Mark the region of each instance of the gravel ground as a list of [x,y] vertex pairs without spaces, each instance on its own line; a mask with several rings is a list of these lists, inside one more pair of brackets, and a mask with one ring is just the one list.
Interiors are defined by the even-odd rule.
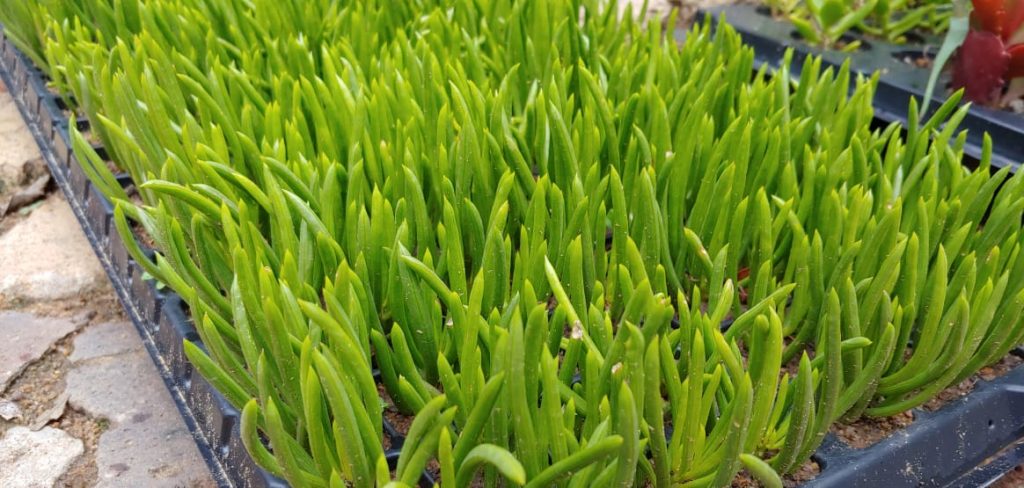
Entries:
[[66,201],[51,185],[37,148],[6,88],[0,83],[0,336],[0,431],[0,488],[60,486],[177,487],[215,487],[206,467],[131,323],[127,320]]

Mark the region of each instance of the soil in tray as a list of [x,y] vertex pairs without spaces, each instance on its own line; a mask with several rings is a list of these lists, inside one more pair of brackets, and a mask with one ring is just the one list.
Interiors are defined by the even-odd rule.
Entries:
[[851,423],[841,423],[833,425],[830,430],[834,434],[844,443],[854,448],[861,449],[866,448],[888,437],[892,434],[909,426],[915,420],[912,412],[908,411],[889,417],[876,418],[864,417]]
[[[832,426],[831,432],[847,445],[857,449],[867,448],[910,425],[915,420],[911,410],[891,417],[876,418],[864,417],[851,423],[839,423]],[[1020,357],[1014,354],[1009,354],[1000,361],[990,366],[984,368],[959,384],[947,388],[921,407],[928,411],[934,411],[970,393],[980,379],[989,381],[1002,376],[1024,362]]]
[[[414,418],[403,414],[397,411],[394,407],[382,386],[378,384],[378,389],[382,397],[387,399],[387,405],[384,412],[385,419],[404,437],[408,432]],[[425,469],[435,480],[440,478],[440,465],[436,458],[431,458],[428,462]],[[390,438],[385,434],[383,437],[383,446],[385,451],[389,451],[392,447]],[[396,473],[392,470],[392,477]],[[481,484],[472,486],[483,486]]]
[[[402,414],[398,411],[383,384],[377,383],[378,394],[385,406],[383,414],[385,419],[400,435],[405,436],[411,425],[413,417]],[[387,434],[383,436],[384,449],[387,450],[392,447],[391,440]]]
[[134,235],[138,238],[138,242],[149,249],[156,250],[156,242],[141,224],[133,222],[131,226]]
[[992,485],[993,488],[1017,488],[1024,487],[1024,465],[1016,467],[1008,472],[1005,476]]
[[941,408],[947,404],[960,398],[970,393],[976,385],[979,379],[990,381],[1002,376],[1006,374],[1024,362],[1023,358],[1011,353],[995,364],[983,368],[978,372],[957,385],[952,386],[942,391],[934,398],[921,407],[928,411],[935,411]]
[[[143,225],[133,220],[129,220],[129,223],[137,242],[149,249],[156,251],[157,247],[155,239],[148,232]],[[132,204],[141,207],[145,205],[135,185],[130,183],[125,189]]]
[[895,57],[899,61],[917,68],[930,70],[932,68],[934,61],[933,55],[927,49],[923,52],[907,51]]
[[[801,485],[817,477],[820,472],[820,466],[814,460],[808,460],[796,471],[783,477],[783,483],[786,488],[793,488]],[[763,486],[745,470],[742,470],[732,482],[732,488],[755,488]]]

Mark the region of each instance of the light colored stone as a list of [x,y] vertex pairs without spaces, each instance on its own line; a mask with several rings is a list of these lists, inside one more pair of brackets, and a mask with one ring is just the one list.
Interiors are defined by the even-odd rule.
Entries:
[[[4,339],[0,343],[0,392],[5,389],[9,381],[22,371],[27,365],[41,357],[54,343],[76,330],[81,322],[60,318],[37,317],[33,315],[19,312],[0,311],[0,334]],[[0,270],[4,269],[0,264]]]
[[[94,416],[108,419],[111,427],[100,436],[96,457],[100,487],[144,486],[148,487],[207,486],[212,483],[209,473],[164,384],[128,322],[90,327],[77,337],[74,364],[66,378],[70,404]],[[110,347],[104,348],[97,342],[110,340]],[[132,335],[118,333],[118,328],[129,331]],[[131,346],[129,340],[135,338],[137,346]]]
[[169,394],[146,353],[138,351],[133,353],[95,358],[89,361],[77,363],[71,368],[66,377],[66,390],[69,395],[69,403],[74,407],[79,408],[96,417],[103,417],[114,423],[129,422],[138,415],[152,414],[159,409],[174,412]]
[[84,451],[83,442],[58,429],[47,427],[36,432],[20,426],[9,429],[0,441],[0,480],[0,486],[7,488],[51,488],[68,468]]
[[31,430],[36,431],[42,429],[50,422],[58,419],[64,414],[69,396],[66,392],[60,395],[54,402],[53,405],[44,411],[39,415],[37,417],[30,426]]
[[5,400],[0,400],[0,419],[8,421],[15,419],[21,419],[23,414],[21,408],[16,403]]
[[74,349],[68,360],[75,363],[101,357],[118,355],[134,351],[142,351],[144,348],[137,332],[132,324],[128,322],[108,322],[89,326],[74,338]]
[[97,450],[98,487],[179,487],[208,486],[213,482],[195,446],[195,442],[183,424],[177,412],[161,410],[152,415],[137,412],[134,419],[113,426],[101,436]]
[[0,194],[4,194],[7,188],[20,184],[25,176],[26,166],[29,161],[40,157],[38,147],[24,123],[12,97],[7,91],[3,89],[0,93]]
[[10,299],[18,299],[31,301],[63,299],[72,297],[98,286],[105,278],[102,270],[68,204],[59,195],[53,194],[24,220],[0,237],[0,294]]

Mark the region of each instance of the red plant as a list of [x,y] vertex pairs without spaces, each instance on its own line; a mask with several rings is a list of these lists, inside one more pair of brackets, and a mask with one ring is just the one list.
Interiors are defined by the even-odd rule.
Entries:
[[1024,77],[1024,23],[1024,0],[972,0],[974,9],[971,15],[971,28],[961,46],[953,67],[952,82],[954,89],[964,88],[966,98],[974,102],[990,105],[1000,99],[1003,89],[1012,79]]

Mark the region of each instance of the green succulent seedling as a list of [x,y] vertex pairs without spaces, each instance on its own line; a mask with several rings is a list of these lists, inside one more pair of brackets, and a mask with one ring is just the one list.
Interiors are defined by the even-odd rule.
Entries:
[[[697,25],[681,47],[656,23],[643,25],[594,0],[364,1],[123,0],[89,11],[69,8],[38,10],[50,72],[90,121],[91,134],[72,133],[76,157],[95,186],[115,202],[114,223],[135,261],[187,301],[201,340],[184,347],[196,370],[242,412],[242,440],[258,465],[298,486],[414,486],[426,466],[435,466],[442,486],[727,486],[742,468],[770,487],[808,460],[834,422],[910,409],[1001,357],[1024,338],[1024,260],[1021,256],[1024,177],[988,171],[990,144],[976,172],[960,165],[965,135],[956,129],[966,113],[953,98],[924,121],[913,104],[906,124],[873,129],[871,101],[877,81],[807,59],[798,78],[788,69],[753,72],[754,55],[728,26]],[[825,40],[886,10],[818,1],[813,8],[828,29],[810,28]],[[395,470],[384,456],[384,418],[411,417]],[[117,168],[131,174],[135,190],[124,190],[86,138],[102,141]],[[158,251],[151,261],[135,238],[143,229]]]
[[[837,46],[846,33],[864,21],[875,12],[877,3],[885,0],[870,0],[866,2],[852,2],[844,0],[807,0],[803,5],[803,9],[799,10],[789,18],[801,36],[811,43],[826,46]],[[861,43],[855,40],[839,46],[841,50],[848,51],[856,50]]]
[[952,12],[951,3],[932,0],[880,0],[866,1],[826,0],[807,0],[790,2],[768,2],[774,13],[788,18],[801,36],[809,42],[823,47],[851,51],[858,49],[860,45],[858,40],[848,41],[848,35],[860,35],[895,43],[904,43],[909,33],[923,35],[943,33],[948,27]]

